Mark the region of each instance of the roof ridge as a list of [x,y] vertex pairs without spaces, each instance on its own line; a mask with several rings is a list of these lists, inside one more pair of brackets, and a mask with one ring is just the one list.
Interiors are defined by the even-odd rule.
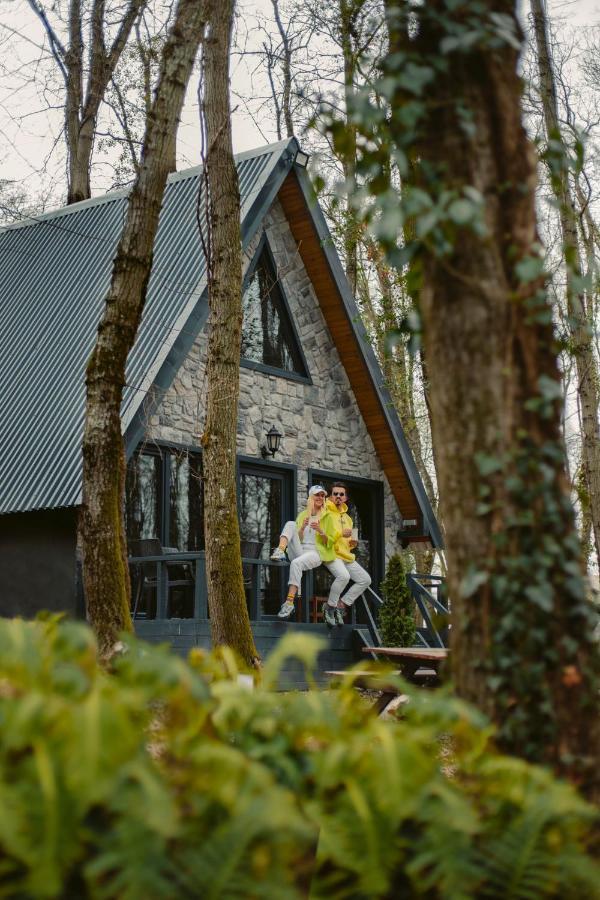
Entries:
[[[24,216],[22,220],[9,223],[0,227],[0,235],[6,231],[32,226],[52,219],[70,215],[95,206],[119,201],[129,196],[131,186],[112,191],[74,203],[36,214]],[[257,158],[284,148],[294,142],[299,146],[296,138],[292,137],[245,151],[234,155],[235,161],[239,163],[250,158]],[[195,177],[203,170],[202,164],[171,173],[167,179],[167,186],[172,183]]]

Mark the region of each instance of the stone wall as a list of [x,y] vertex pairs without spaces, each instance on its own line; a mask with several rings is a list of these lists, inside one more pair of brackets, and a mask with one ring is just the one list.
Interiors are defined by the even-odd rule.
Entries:
[[[298,509],[306,501],[308,468],[328,470],[344,475],[375,479],[384,483],[386,560],[398,547],[395,535],[401,524],[401,517],[361,415],[343,365],[343,350],[336,349],[281,207],[275,202],[265,221],[265,228],[277,269],[304,352],[312,384],[241,368],[238,437],[238,450],[240,454],[258,458],[268,428],[274,424],[284,435],[277,461],[296,465],[298,469]],[[197,340],[155,414],[149,417],[147,438],[198,445],[203,423],[203,404],[206,391],[204,363],[207,339],[203,333]]]

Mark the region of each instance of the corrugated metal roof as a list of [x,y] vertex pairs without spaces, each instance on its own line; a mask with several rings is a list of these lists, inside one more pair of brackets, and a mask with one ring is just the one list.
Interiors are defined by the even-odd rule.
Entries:
[[[64,208],[0,231],[0,513],[77,505],[81,501],[81,443],[85,402],[84,373],[110,281],[112,262],[126,212],[127,193],[123,191]],[[200,167],[172,175],[167,185],[154,252],[154,261],[142,324],[129,359],[122,411],[124,431],[133,419],[155,377],[201,297],[204,286],[205,262],[196,223],[196,207]],[[236,157],[240,184],[243,236],[274,189],[273,178],[282,179],[292,164],[296,144],[293,138]]]

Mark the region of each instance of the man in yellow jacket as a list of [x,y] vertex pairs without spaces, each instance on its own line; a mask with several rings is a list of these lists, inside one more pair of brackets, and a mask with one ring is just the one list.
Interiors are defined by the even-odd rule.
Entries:
[[[367,571],[356,562],[352,549],[357,545],[357,541],[352,539],[352,520],[348,513],[347,501],[348,497],[347,486],[339,481],[332,485],[330,498],[326,501],[326,510],[330,514],[334,527],[334,547],[336,558],[330,562],[324,560],[324,564],[334,577],[327,602],[323,604],[323,616],[328,625],[343,625],[345,612],[370,585],[371,578]],[[350,581],[354,582],[344,595],[343,600],[339,597]]]
[[336,536],[332,517],[325,508],[326,498],[326,491],[320,484],[310,487],[307,507],[300,512],[296,520],[287,522],[283,527],[278,546],[271,555],[271,559],[279,561],[290,559],[290,567],[287,597],[278,614],[279,618],[288,618],[294,613],[296,596],[298,596],[303,572],[317,567],[323,563],[335,561],[334,543]]

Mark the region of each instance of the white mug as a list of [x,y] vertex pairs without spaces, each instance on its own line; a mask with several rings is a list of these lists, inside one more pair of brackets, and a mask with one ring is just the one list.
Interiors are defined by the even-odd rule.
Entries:
[[352,531],[351,535],[351,539],[354,541],[358,541],[358,528],[353,528]]

